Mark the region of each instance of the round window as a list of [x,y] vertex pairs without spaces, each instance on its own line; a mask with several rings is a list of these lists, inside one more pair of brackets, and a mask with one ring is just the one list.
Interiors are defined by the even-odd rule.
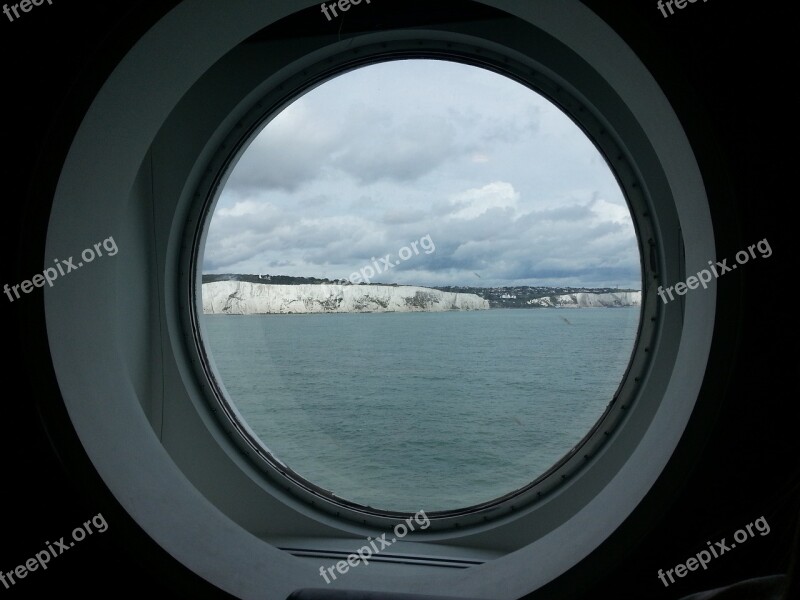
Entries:
[[370,64],[333,76],[266,118],[228,170],[209,210],[205,245],[198,259],[202,274],[203,339],[227,416],[272,472],[335,502],[381,512],[454,511],[496,503],[546,478],[587,438],[607,411],[626,374],[640,324],[642,277],[639,243],[626,198],[604,156],[579,126],[545,96],[510,78],[484,68],[447,60],[407,59]]

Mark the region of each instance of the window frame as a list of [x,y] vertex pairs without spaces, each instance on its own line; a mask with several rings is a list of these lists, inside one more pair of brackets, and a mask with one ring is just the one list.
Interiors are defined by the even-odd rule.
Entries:
[[[53,200],[45,255],[68,256],[89,241],[113,235],[120,244],[120,254],[43,291],[49,350],[68,418],[103,483],[145,533],[190,570],[237,597],[284,597],[298,588],[317,584],[319,560],[299,560],[299,548],[357,548],[375,529],[311,507],[284,490],[266,486],[206,407],[204,388],[187,349],[183,316],[192,300],[186,267],[187,230],[197,226],[194,191],[230,124],[244,115],[231,113],[212,78],[231,65],[230,76],[247,74],[225,59],[235,48],[265,25],[307,8],[305,1],[277,3],[182,3],[147,33],[107,79],[84,118],[67,153]],[[650,366],[640,383],[643,393],[591,465],[543,500],[487,523],[431,532],[404,543],[405,557],[383,571],[378,565],[349,573],[345,586],[372,591],[410,591],[493,598],[501,585],[508,597],[520,597],[551,582],[579,564],[586,565],[636,510],[669,467],[681,438],[690,421],[700,427],[708,416],[692,416],[705,378],[716,313],[716,286],[661,307],[654,293],[645,296],[659,307],[657,321],[643,324],[657,331]],[[607,25],[576,0],[532,5],[505,0],[484,0],[480,4],[500,7],[533,31],[551,70],[584,82],[570,90],[612,120],[636,171],[627,174],[650,194],[653,212],[644,216],[659,233],[645,256],[660,279],[644,282],[647,289],[698,270],[714,255],[714,234],[702,174],[690,142],[666,96],[643,64]],[[480,33],[491,51],[505,38],[521,45],[511,51],[523,63],[531,42],[503,25],[470,22],[461,33],[443,26],[369,33],[375,42],[420,38],[435,28],[439,41],[474,41]],[[420,556],[476,556],[484,563],[455,573],[416,567],[413,558]],[[301,48],[301,38],[276,48],[285,55],[300,54],[311,64],[320,58],[319,50]],[[243,84],[233,91],[255,103],[262,94]],[[340,48],[350,42],[331,36],[325,41]],[[125,144],[97,143],[107,139],[125,139]]]
[[192,297],[185,320],[190,345],[194,348],[193,361],[208,393],[209,406],[239,448],[267,477],[272,484],[285,489],[306,503],[341,518],[377,526],[400,523],[415,513],[372,508],[338,496],[298,474],[268,450],[267,444],[250,428],[226,390],[204,338],[202,295],[202,254],[215,207],[230,174],[248,147],[273,118],[305,93],[349,71],[384,62],[411,59],[445,60],[485,69],[513,80],[545,98],[575,123],[593,144],[614,176],[626,200],[634,226],[639,250],[642,287],[642,300],[636,336],[629,361],[618,387],[603,412],[590,429],[572,449],[527,485],[483,503],[449,510],[427,511],[434,529],[453,529],[488,522],[534,504],[580,473],[611,437],[636,399],[639,385],[649,367],[648,348],[653,346],[659,307],[643,282],[655,280],[654,261],[644,261],[647,251],[653,252],[658,237],[646,216],[650,211],[650,200],[632,175],[634,170],[620,143],[591,107],[581,102],[561,83],[540,69],[517,61],[508,53],[502,53],[476,43],[466,43],[420,36],[410,40],[356,43],[346,50],[324,58],[270,87],[248,112],[233,125],[205,170],[207,174],[194,191],[194,197],[204,199],[194,218],[196,230],[187,232],[191,241],[187,286]]

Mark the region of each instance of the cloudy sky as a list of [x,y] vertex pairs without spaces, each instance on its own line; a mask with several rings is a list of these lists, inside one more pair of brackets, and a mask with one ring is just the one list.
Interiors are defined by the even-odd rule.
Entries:
[[[368,265],[384,265],[373,281],[426,285],[545,285],[641,287],[638,249],[630,215],[619,187],[601,155],[576,126],[546,99],[510,79],[481,69],[442,61],[404,60],[365,67],[340,76],[307,93],[275,117],[253,141],[234,168],[213,213],[203,259],[205,273],[245,273],[344,278]],[[416,253],[401,250],[428,235],[436,250]],[[380,259],[389,255],[394,266],[388,270]]]

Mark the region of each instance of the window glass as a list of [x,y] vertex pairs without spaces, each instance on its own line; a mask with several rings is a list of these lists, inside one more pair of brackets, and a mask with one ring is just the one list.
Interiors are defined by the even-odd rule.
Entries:
[[212,215],[202,259],[204,339],[229,401],[268,453],[306,480],[346,500],[379,509],[414,512],[457,509],[497,499],[536,480],[583,439],[604,412],[620,384],[632,352],[640,317],[641,279],[639,246],[626,200],[605,159],[578,126],[547,98],[502,75],[460,63],[414,59],[375,64],[340,75],[303,95],[268,122],[233,167]]

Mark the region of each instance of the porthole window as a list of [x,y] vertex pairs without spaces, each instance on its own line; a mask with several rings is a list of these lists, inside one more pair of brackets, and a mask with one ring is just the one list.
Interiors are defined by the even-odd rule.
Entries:
[[392,543],[391,551],[331,582],[330,589],[490,598],[519,598],[605,560],[615,532],[650,522],[672,498],[647,495],[685,467],[673,457],[695,448],[684,432],[713,418],[714,410],[695,411],[717,323],[715,287],[663,304],[657,287],[700,271],[714,253],[714,232],[701,171],[689,138],[659,83],[618,35],[582,3],[450,2],[412,9],[374,1],[328,21],[318,7],[294,0],[277,3],[181,3],[143,36],[106,79],[75,132],[53,193],[45,256],[67,257],[89,242],[113,236],[120,248],[115,258],[43,291],[49,354],[71,427],[99,479],[150,540],[205,581],[239,598],[286,598],[296,591],[326,585],[319,573],[424,510],[431,523]]
[[622,386],[640,323],[642,274],[636,229],[625,196],[605,156],[578,124],[545,95],[503,74],[461,62],[426,59],[381,61],[341,73],[302,93],[263,120],[230,163],[208,211],[200,288],[204,344],[223,414],[270,475],[333,502],[379,513],[476,511],[519,494],[552,473],[592,434]]

